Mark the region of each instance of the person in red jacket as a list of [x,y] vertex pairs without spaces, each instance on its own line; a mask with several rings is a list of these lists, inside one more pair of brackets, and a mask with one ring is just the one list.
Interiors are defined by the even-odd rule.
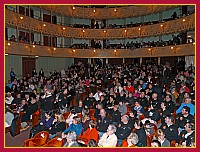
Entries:
[[93,120],[92,119],[89,123],[89,127],[84,134],[79,137],[78,142],[84,144],[84,145],[88,145],[88,143],[90,140],[91,139],[96,140],[94,141],[98,142],[99,136],[98,132],[96,128],[96,124],[97,125],[95,121]]
[[135,87],[131,86],[131,82],[128,82],[128,85],[126,86],[126,90],[131,93],[133,93],[135,89],[133,88]]

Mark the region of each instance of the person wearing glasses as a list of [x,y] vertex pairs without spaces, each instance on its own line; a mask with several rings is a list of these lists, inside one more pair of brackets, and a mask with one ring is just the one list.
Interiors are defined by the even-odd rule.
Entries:
[[116,147],[117,141],[117,136],[115,135],[116,129],[115,125],[111,124],[110,124],[107,129],[107,132],[103,134],[103,135],[100,139],[98,143],[98,146],[101,147]]

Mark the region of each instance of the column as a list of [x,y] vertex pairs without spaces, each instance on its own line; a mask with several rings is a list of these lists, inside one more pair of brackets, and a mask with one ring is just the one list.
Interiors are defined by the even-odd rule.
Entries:
[[106,64],[108,64],[108,58],[106,58]]
[[142,58],[140,58],[140,67],[142,64]]
[[160,65],[160,57],[158,57],[158,65]]
[[91,64],[91,58],[88,58],[88,63]]
[[125,62],[125,58],[123,58],[123,65]]

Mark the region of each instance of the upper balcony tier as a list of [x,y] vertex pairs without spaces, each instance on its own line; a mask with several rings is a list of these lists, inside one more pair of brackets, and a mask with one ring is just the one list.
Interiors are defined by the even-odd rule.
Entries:
[[70,38],[91,39],[116,39],[135,38],[146,37],[162,35],[167,34],[176,33],[187,30],[191,30],[195,29],[195,14],[192,14],[178,19],[165,22],[151,25],[147,25],[143,26],[126,28],[114,29],[88,29],[76,28],[52,24],[45,22],[29,17],[21,15],[6,9],[5,14],[6,18],[5,19],[6,26],[12,26],[20,28],[29,31],[33,31],[45,34],[56,36],[66,37]]
[[114,19],[125,18],[142,16],[154,13],[157,13],[162,12],[179,6],[177,5],[138,5],[122,7],[112,8],[86,8],[73,6],[67,5],[42,5],[38,7],[40,7],[45,10],[51,11],[54,13],[59,14],[65,16],[77,18],[94,19],[107,19],[105,20]]

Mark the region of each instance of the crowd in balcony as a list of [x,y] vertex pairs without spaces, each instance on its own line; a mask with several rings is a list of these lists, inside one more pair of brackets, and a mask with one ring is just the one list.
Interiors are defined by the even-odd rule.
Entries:
[[[5,88],[6,94],[5,102],[6,106],[5,121],[7,127],[15,127],[15,118],[23,111],[25,112],[22,118],[21,122],[22,131],[27,128],[31,127],[29,123],[32,115],[39,110],[41,119],[36,126],[32,127],[30,134],[30,138],[24,142],[29,146],[39,143],[34,138],[39,132],[44,131],[48,132],[50,141],[56,138],[63,140],[65,144],[61,146],[69,147],[74,146],[123,147],[136,147],[163,146],[167,147],[174,146],[184,146],[191,147],[195,146],[195,101],[195,70],[193,65],[185,68],[185,62],[180,59],[176,66],[171,66],[169,62],[163,65],[149,64],[133,64],[111,65],[107,64],[103,66],[100,62],[84,65],[80,62],[60,71],[55,71],[49,74],[44,74],[43,68],[37,72],[34,68],[32,73],[22,78],[17,78],[17,74],[11,68],[10,79]],[[10,108],[15,105],[15,109]]]
[[181,34],[176,35],[172,35],[172,39],[168,41],[157,41],[139,42],[137,41],[133,42],[133,41],[125,43],[117,43],[119,44],[114,43],[110,43],[109,39],[101,43],[100,41],[95,41],[89,46],[90,45],[86,43],[74,44],[69,48],[80,49],[88,49],[92,48],[99,49],[134,49],[141,48],[158,47],[162,47],[166,46],[177,45],[189,43],[193,43],[195,42],[193,38],[190,37],[186,39],[188,40],[183,40]]

